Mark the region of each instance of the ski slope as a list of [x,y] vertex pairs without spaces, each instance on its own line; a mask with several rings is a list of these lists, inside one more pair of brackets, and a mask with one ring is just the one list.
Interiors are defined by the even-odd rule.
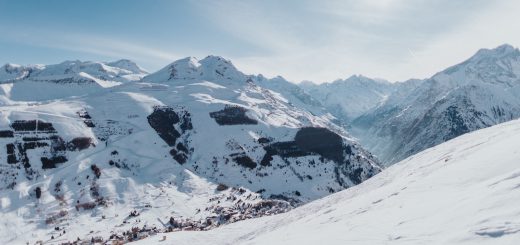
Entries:
[[135,244],[281,244],[484,244],[519,244],[520,238],[520,151],[520,120],[515,120],[464,135],[412,156],[396,164],[370,179],[357,186],[320,199],[283,214],[244,221],[228,225],[206,232],[182,232],[166,233],[166,241],[161,241],[163,233],[140,241]]

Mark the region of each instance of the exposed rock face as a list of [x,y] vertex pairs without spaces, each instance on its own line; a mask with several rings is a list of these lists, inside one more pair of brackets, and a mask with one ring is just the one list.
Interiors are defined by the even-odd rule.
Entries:
[[[352,145],[345,144],[340,136],[333,132],[325,128],[319,128],[307,127],[299,130],[295,136],[294,141],[280,142],[275,142],[264,147],[266,152],[260,164],[263,166],[270,166],[274,156],[279,156],[285,159],[316,155],[320,155],[320,163],[327,159],[336,162],[334,169],[336,181],[342,185],[348,186],[348,181],[357,184],[379,172],[377,169],[366,169],[359,162],[364,160],[359,155],[355,156]],[[316,165],[316,161],[309,161],[309,165]],[[311,175],[306,177],[312,179]]]
[[88,137],[75,137],[77,138],[73,138],[67,145],[67,149],[71,151],[76,151],[76,150],[80,151],[89,148],[92,144],[93,146],[92,139]]
[[1,131],[0,132],[0,138],[10,138],[14,137],[14,132],[11,130],[3,130]]
[[231,154],[230,156],[232,157],[233,161],[234,161],[239,165],[247,168],[252,169],[256,168],[257,164],[257,163],[253,161],[250,157],[244,154]]
[[[171,147],[170,154],[178,163],[182,164],[186,163],[188,157],[192,150],[188,149],[186,139],[185,141],[187,131],[193,129],[189,112],[181,109],[178,113],[171,107],[157,106],[152,113],[147,118],[150,125],[165,142]],[[178,139],[185,135],[184,139]]]
[[246,115],[247,110],[244,108],[237,106],[226,106],[225,108],[219,111],[214,112],[210,112],[210,117],[215,119],[216,122],[220,125],[236,125],[255,124],[259,123],[254,119],[250,118]]
[[19,120],[12,123],[11,126],[14,130],[15,131],[22,132],[26,131],[27,132],[34,131],[38,131],[44,133],[55,133],[56,131],[52,125],[52,123],[47,123],[42,121],[36,120],[29,120],[27,121],[23,120]]
[[277,142],[264,147],[266,154],[262,161],[262,165],[269,165],[273,155],[278,155],[285,158],[295,157],[299,157],[317,154],[324,158],[334,161],[339,164],[344,163],[347,146],[344,146],[342,138],[335,133],[325,128],[319,128],[307,127],[299,130],[296,134],[294,141],[282,142]]
[[[62,164],[67,162],[66,151],[81,151],[93,146],[91,137],[77,137],[68,142],[65,142],[54,127],[52,123],[39,120],[16,120],[10,126],[11,129],[1,129],[0,134],[7,143],[5,144],[6,154],[6,162],[14,167],[23,166],[26,178],[31,179],[39,175],[39,169],[47,169],[56,168],[58,164]],[[35,162],[31,162],[30,151],[41,152],[40,162],[42,166],[33,166]],[[9,187],[16,179],[15,169],[6,169],[5,172],[12,172],[12,182],[7,181]]]
[[300,149],[304,151],[315,153],[320,155],[328,159],[335,161],[336,163],[340,163],[344,161],[345,152],[342,138],[337,134],[325,128],[319,128],[307,127],[299,130],[295,136],[294,140]]
[[42,165],[42,169],[45,169],[56,168],[57,164],[59,164],[67,162],[67,158],[64,156],[55,156],[50,158],[44,157],[41,158]]
[[147,118],[150,125],[166,143],[170,146],[175,146],[176,140],[180,137],[181,133],[175,128],[175,124],[178,124],[180,121],[180,119],[176,112],[171,108],[167,107],[156,107],[151,115],[150,114]]

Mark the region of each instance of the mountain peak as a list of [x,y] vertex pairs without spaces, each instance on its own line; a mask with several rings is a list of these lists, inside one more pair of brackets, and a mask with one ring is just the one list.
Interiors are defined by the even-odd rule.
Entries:
[[495,50],[502,52],[510,52],[516,50],[516,48],[509,44],[503,44],[499,46],[494,49]]
[[236,67],[233,65],[231,61],[219,56],[210,55],[200,61],[203,77],[206,79],[224,79],[241,80],[245,80],[245,76],[242,72],[238,71]]
[[194,57],[190,56],[175,61],[171,63],[166,67],[175,67],[179,68],[183,67],[187,68],[194,69],[200,66],[198,59]]
[[209,55],[203,59],[199,62],[203,67],[211,69],[215,69],[232,70],[238,72],[238,71],[231,61],[220,56]]
[[520,55],[520,51],[516,48],[511,45],[507,44],[503,44],[493,49],[481,49],[469,60],[477,60],[490,57],[499,58],[505,57],[511,55],[516,55],[514,56]]
[[[471,57],[465,61],[456,65],[449,67],[433,76],[436,80],[440,81],[446,79],[451,80],[445,76],[452,76],[455,74],[465,77],[467,81],[474,79],[495,83],[496,82],[510,84],[515,81],[516,73],[515,66],[511,66],[512,63],[518,64],[520,59],[520,50],[508,44],[504,44],[492,49],[480,49]],[[459,81],[462,79],[458,78],[455,80]]]
[[365,85],[370,84],[380,84],[387,85],[391,83],[387,81],[388,80],[373,78],[367,77],[363,75],[357,74],[349,77],[345,79],[339,79],[335,80],[331,83],[329,84],[341,85],[341,84],[345,85],[347,84],[351,85],[356,84],[361,84]]
[[105,63],[106,65],[123,69],[136,73],[149,73],[134,62],[128,59],[121,59],[116,61]]
[[41,65],[37,65],[25,66],[16,64],[8,63],[0,67],[0,82],[2,82],[18,80],[26,78],[32,71],[41,69]]
[[22,67],[21,65],[11,63],[7,63],[5,64],[1,67],[1,68],[7,71],[7,70],[16,69]]
[[231,61],[221,56],[211,55],[209,55],[200,61],[201,64],[225,64],[232,65]]
[[143,78],[143,80],[151,82],[166,81],[174,79],[187,79],[191,80],[195,78],[200,75],[199,68],[200,70],[200,64],[198,60],[194,57],[186,57],[181,59],[180,59],[173,62],[158,71],[151,74]]
[[236,68],[231,61],[219,56],[210,55],[201,60],[198,60],[192,56],[177,60],[168,65],[157,72],[146,77],[145,80],[150,81],[165,81],[174,79],[189,80],[197,79],[212,80],[230,79],[233,80],[245,80],[245,75],[236,69]]
[[27,79],[35,81],[55,81],[67,79],[75,79],[79,77],[82,79],[87,75],[103,81],[110,81],[112,85],[122,82],[135,81],[140,80],[146,72],[133,62],[129,60],[124,59],[113,62],[99,62],[75,60],[67,60],[58,64],[42,65],[17,65],[8,63],[0,68],[0,81],[5,82],[9,82]]

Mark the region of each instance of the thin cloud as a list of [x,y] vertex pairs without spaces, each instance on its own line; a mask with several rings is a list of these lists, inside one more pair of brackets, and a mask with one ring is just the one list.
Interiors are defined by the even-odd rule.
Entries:
[[159,62],[163,63],[170,62],[180,57],[170,51],[149,47],[145,45],[115,38],[90,34],[86,34],[78,33],[35,30],[29,30],[26,28],[17,28],[3,31],[6,35],[0,38],[8,41],[12,41],[29,45],[51,48],[97,55],[107,57],[118,58],[129,58],[140,62],[151,63],[155,63]]
[[268,8],[260,2],[244,1],[233,1],[225,0],[223,1],[198,1],[195,5],[202,14],[200,15],[207,19],[208,24],[214,24],[228,35],[232,35],[238,39],[242,40],[260,48],[264,52],[273,53],[288,52],[297,50],[301,48],[301,39],[291,33],[293,29],[290,28],[290,18],[282,13],[274,13],[280,10],[272,8]]
[[[412,77],[425,78],[453,63],[442,62],[444,53],[453,51],[447,50],[436,50],[436,56],[424,55],[437,45],[436,41],[466,28],[466,23],[481,17],[483,13],[501,11],[493,6],[498,4],[480,0],[465,2],[443,0],[434,2],[421,0],[415,1],[389,0],[350,1],[306,1],[275,3],[269,1],[257,2],[238,2],[224,1],[199,3],[199,9],[222,31],[258,46],[270,52],[258,53],[244,57],[231,57],[239,67],[248,72],[263,73],[269,76],[281,75],[293,81],[310,80],[318,82],[330,81],[356,74],[386,78],[390,80],[405,80]],[[454,49],[464,49],[466,53],[476,51],[462,46]],[[476,40],[471,40],[478,45],[485,44]],[[458,62],[466,58],[458,55]],[[493,19],[486,19],[492,24]],[[471,35],[481,35],[477,32]]]
[[[462,61],[481,48],[492,48],[503,43],[518,45],[520,41],[520,22],[516,21],[520,6],[519,1],[509,0],[495,1],[477,0],[473,1],[381,0],[356,1],[352,0],[304,1],[204,1],[192,1],[187,16],[197,20],[195,25],[187,19],[185,29],[179,27],[176,36],[162,35],[163,45],[150,46],[146,41],[154,36],[144,35],[132,40],[96,33],[75,33],[28,29],[21,27],[0,25],[1,39],[36,46],[93,54],[101,57],[130,58],[142,65],[156,69],[184,56],[222,55],[232,60],[237,67],[247,73],[261,73],[268,76],[280,75],[292,81],[310,80],[317,82],[327,82],[357,74],[388,79],[392,81],[401,81],[411,78],[425,78],[449,66]],[[216,41],[212,42],[211,35],[222,35],[226,43],[222,45]],[[204,33],[190,32],[198,26],[203,25]],[[131,34],[137,36],[141,32],[133,29]],[[161,24],[168,25],[168,20],[161,20]]]

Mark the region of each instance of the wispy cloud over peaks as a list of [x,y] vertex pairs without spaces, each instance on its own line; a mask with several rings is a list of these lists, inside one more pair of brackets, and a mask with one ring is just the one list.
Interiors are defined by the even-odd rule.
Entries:
[[[220,55],[232,59],[237,67],[248,73],[262,73],[268,76],[281,75],[293,81],[309,80],[323,82],[358,74],[395,80],[404,80],[412,77],[425,78],[454,63],[462,61],[480,48],[489,48],[505,43],[520,44],[520,24],[516,17],[520,9],[520,2],[512,0],[495,1],[409,0],[368,0],[364,1],[346,0],[313,1],[309,0],[261,1],[160,1],[149,4],[141,1],[127,0],[125,5],[117,5],[118,11],[112,13],[96,1],[88,5],[88,14],[70,11],[82,7],[62,9],[57,8],[72,4],[40,4],[41,9],[27,8],[28,3],[19,3],[17,8],[10,7],[14,2],[0,8],[0,28],[2,32],[0,49],[6,62],[12,57],[22,57],[26,48],[36,51],[46,50],[39,58],[71,56],[81,54],[95,58],[131,58],[152,71],[180,57],[192,56],[203,57],[210,54]],[[39,52],[25,52],[28,59]],[[10,23],[13,18],[23,23]],[[48,17],[41,19],[41,13]]]

